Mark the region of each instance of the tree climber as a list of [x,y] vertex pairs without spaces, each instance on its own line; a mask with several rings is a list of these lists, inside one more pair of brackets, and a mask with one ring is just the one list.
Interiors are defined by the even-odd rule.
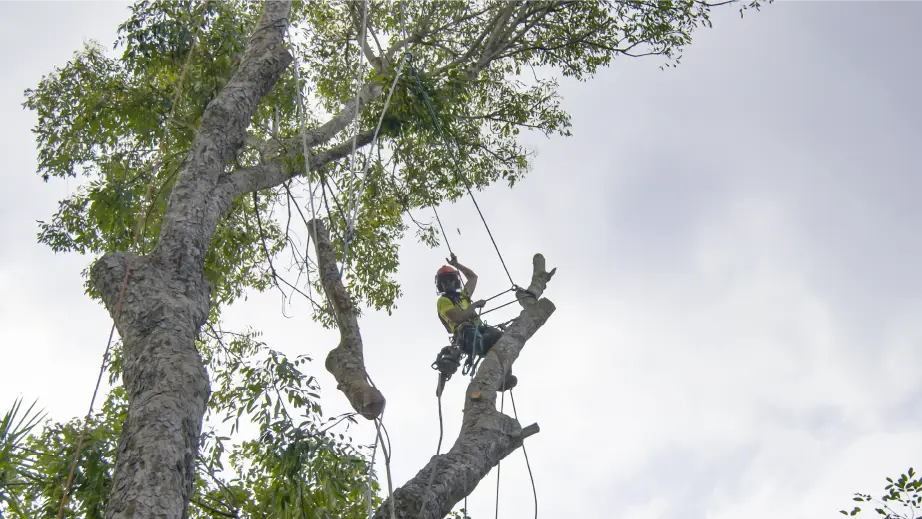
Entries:
[[[479,300],[472,303],[470,298],[476,287],[478,278],[474,272],[457,261],[456,255],[452,253],[447,265],[440,268],[435,277],[436,287],[440,295],[437,301],[438,316],[447,331],[453,334],[453,341],[468,357],[484,356],[503,335],[503,331],[495,327],[484,325],[476,311],[485,305],[485,300]],[[517,379],[509,370],[501,390],[511,389],[517,385]],[[462,288],[461,272],[468,279]]]

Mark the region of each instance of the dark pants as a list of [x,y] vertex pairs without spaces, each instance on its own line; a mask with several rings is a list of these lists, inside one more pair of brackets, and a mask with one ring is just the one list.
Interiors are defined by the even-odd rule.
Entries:
[[465,354],[470,355],[477,355],[484,356],[495,344],[503,336],[503,331],[494,327],[483,325],[478,326],[468,323],[462,323],[456,331],[458,345]]

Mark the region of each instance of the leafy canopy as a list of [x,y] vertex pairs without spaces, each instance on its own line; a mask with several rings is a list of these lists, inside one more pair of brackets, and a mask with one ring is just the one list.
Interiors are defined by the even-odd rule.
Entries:
[[[233,334],[219,330],[220,309],[248,293],[284,283],[275,265],[286,252],[299,276],[289,287],[302,286],[301,276],[315,274],[301,233],[312,205],[329,220],[334,235],[343,236],[351,198],[364,180],[346,266],[350,295],[365,306],[391,311],[400,295],[398,242],[414,222],[419,238],[434,247],[439,243],[435,228],[412,217],[412,212],[463,196],[466,182],[478,189],[502,180],[511,186],[526,175],[534,153],[518,141],[523,131],[570,136],[570,120],[558,96],[559,76],[584,81],[618,57],[659,56],[675,66],[696,27],[710,24],[710,4],[700,1],[571,1],[549,2],[420,1],[368,2],[366,44],[374,66],[359,61],[356,40],[361,28],[361,3],[340,1],[295,3],[289,37],[309,104],[307,128],[316,130],[354,101],[356,77],[390,88],[401,57],[408,52],[448,140],[442,140],[407,67],[401,71],[374,146],[360,146],[353,159],[330,163],[276,187],[239,197],[219,224],[206,260],[205,274],[215,289],[213,311],[198,344],[214,381],[198,463],[191,517],[358,517],[364,510],[365,457],[323,419],[316,380],[301,371],[307,358],[289,359],[259,342],[257,333]],[[140,0],[132,8],[111,51],[92,41],[26,91],[24,106],[37,115],[38,173],[46,180],[80,177],[80,185],[40,227],[39,240],[54,250],[97,257],[107,251],[131,249],[133,228],[143,224],[139,253],[154,251],[168,197],[207,105],[232,76],[261,10],[254,0],[208,3]],[[0,511],[12,517],[41,517],[55,513],[83,420],[46,424],[38,433],[8,435],[0,447]],[[298,87],[292,66],[261,104],[250,125],[248,141],[228,169],[259,165],[279,150],[293,176],[304,171],[296,106]],[[67,517],[102,517],[118,435],[125,415],[125,397],[117,387],[90,420]],[[354,133],[369,134],[384,111],[386,94],[363,104],[356,128],[349,126],[317,143],[312,154],[349,142]],[[118,346],[108,366],[112,383],[121,373]],[[330,327],[331,319],[319,309],[314,317]],[[320,290],[316,274],[306,291]],[[343,240],[337,240],[339,259],[343,259]],[[186,62],[189,74],[178,82]]]
[[886,478],[887,484],[884,489],[885,493],[879,498],[873,497],[869,494],[855,493],[852,501],[859,503],[850,510],[839,510],[842,515],[851,516],[856,516],[862,513],[862,506],[873,507],[876,517],[883,519],[915,519],[922,510],[922,477],[910,466],[908,470],[895,479],[890,477]]
[[[334,234],[343,237],[351,197],[359,187],[362,168],[369,161],[365,190],[358,198],[357,219],[346,267],[350,292],[361,304],[390,311],[402,292],[394,277],[399,265],[397,244],[409,228],[405,214],[463,196],[465,182],[478,189],[502,179],[511,186],[527,173],[533,154],[518,141],[523,130],[570,136],[570,119],[560,103],[558,76],[584,81],[619,56],[659,55],[674,65],[697,25],[710,25],[710,4],[695,0],[652,2],[634,0],[538,2],[401,1],[368,3],[366,42],[377,66],[359,63],[357,39],[361,26],[360,2],[296,2],[288,37],[309,99],[308,127],[313,130],[354,101],[356,77],[390,87],[400,56],[409,51],[448,140],[441,140],[406,67],[395,88],[375,148],[360,149],[356,156],[313,171],[311,180],[324,188],[308,194],[304,177],[238,200],[216,231],[206,268],[218,308],[242,296],[247,289],[263,290],[278,283],[268,261],[287,251],[298,273],[313,273],[297,224],[309,216],[308,197],[331,221]],[[234,72],[259,14],[258,1],[210,2],[203,15],[200,2],[142,0],[133,6],[111,53],[92,42],[26,92],[25,106],[37,113],[38,171],[43,178],[81,177],[85,180],[49,220],[40,222],[39,240],[56,250],[93,255],[130,248],[132,228],[145,221],[140,251],[150,251],[155,244],[169,193],[205,108]],[[257,165],[268,144],[284,147],[296,157],[292,172],[304,171],[298,143],[297,90],[292,66],[262,103],[249,128],[251,139],[237,157],[237,166]],[[385,94],[364,105],[358,118],[359,131],[371,132],[383,110]],[[432,225],[414,220],[420,238],[435,247],[438,235]],[[172,101],[185,60],[191,64],[171,120]],[[313,151],[351,140],[351,126]],[[149,184],[154,188],[149,207],[143,198]],[[410,42],[390,52],[396,42]]]

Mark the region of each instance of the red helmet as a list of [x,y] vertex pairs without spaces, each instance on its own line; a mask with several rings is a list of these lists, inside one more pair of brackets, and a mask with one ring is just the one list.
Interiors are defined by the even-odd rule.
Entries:
[[439,291],[444,291],[440,280],[443,276],[450,275],[454,276],[458,281],[460,285],[460,276],[458,270],[448,265],[443,265],[437,272],[435,276],[435,283]]

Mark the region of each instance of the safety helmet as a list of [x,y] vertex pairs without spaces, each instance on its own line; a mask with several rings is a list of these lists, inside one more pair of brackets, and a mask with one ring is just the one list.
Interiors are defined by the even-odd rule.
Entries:
[[435,282],[438,292],[441,293],[460,290],[461,286],[461,281],[459,272],[454,268],[448,265],[443,265],[437,272],[435,278]]

